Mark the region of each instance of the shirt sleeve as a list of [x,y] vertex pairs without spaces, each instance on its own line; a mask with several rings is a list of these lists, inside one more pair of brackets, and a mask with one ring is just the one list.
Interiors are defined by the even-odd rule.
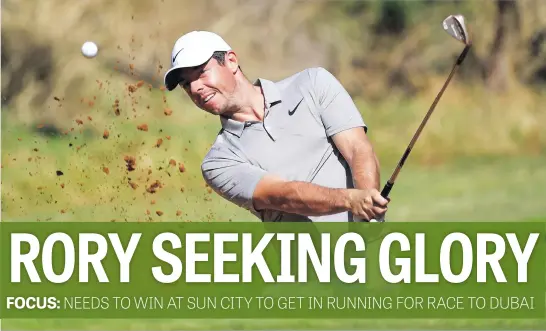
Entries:
[[338,80],[327,70],[321,67],[312,69],[311,75],[315,96],[318,103],[320,117],[324,125],[327,136],[332,136],[345,130],[357,127],[363,127],[367,132],[367,127],[360,113],[350,95]]
[[213,147],[207,155],[201,165],[202,174],[207,184],[217,193],[224,198],[240,207],[244,208],[257,215],[258,214],[253,205],[253,193],[258,183],[266,173],[266,171],[245,161],[230,149],[226,149]]

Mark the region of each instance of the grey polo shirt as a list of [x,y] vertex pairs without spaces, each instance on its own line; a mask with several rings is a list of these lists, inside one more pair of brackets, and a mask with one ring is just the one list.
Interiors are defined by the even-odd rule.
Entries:
[[348,93],[334,76],[323,68],[309,68],[278,82],[274,82],[264,79],[258,79],[254,84],[262,87],[265,100],[265,116],[263,122],[240,122],[220,116],[222,128],[210,150],[205,157],[201,166],[203,176],[208,185],[224,198],[249,211],[263,221],[287,221],[342,222],[352,221],[352,213],[346,212],[318,217],[297,215],[271,210],[256,211],[253,206],[252,198],[256,185],[264,175],[268,173],[277,175],[291,181],[304,181],[331,188],[353,188],[353,183],[350,168],[331,140],[332,136],[345,130],[357,127],[367,129],[360,113]]

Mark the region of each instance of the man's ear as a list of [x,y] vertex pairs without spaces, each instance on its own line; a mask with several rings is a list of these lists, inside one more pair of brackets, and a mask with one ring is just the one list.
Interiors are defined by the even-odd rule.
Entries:
[[228,67],[232,72],[234,75],[238,70],[239,66],[237,56],[235,52],[233,51],[228,51],[226,54],[225,60],[226,64]]

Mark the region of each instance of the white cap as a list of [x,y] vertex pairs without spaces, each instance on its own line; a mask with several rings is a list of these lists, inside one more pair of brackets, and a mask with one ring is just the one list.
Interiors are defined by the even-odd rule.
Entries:
[[168,90],[172,90],[177,86],[179,79],[176,73],[177,69],[198,66],[209,60],[215,51],[228,51],[232,49],[220,36],[214,33],[206,31],[192,31],[180,37],[175,43],[172,52],[171,63],[172,67],[165,75],[164,79],[165,85]]

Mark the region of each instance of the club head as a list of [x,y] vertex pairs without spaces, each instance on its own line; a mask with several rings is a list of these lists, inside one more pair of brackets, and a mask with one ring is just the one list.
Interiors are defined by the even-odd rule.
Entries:
[[461,15],[451,15],[444,19],[442,24],[443,28],[449,35],[463,43],[467,46],[471,45],[471,39],[466,27],[464,17]]

